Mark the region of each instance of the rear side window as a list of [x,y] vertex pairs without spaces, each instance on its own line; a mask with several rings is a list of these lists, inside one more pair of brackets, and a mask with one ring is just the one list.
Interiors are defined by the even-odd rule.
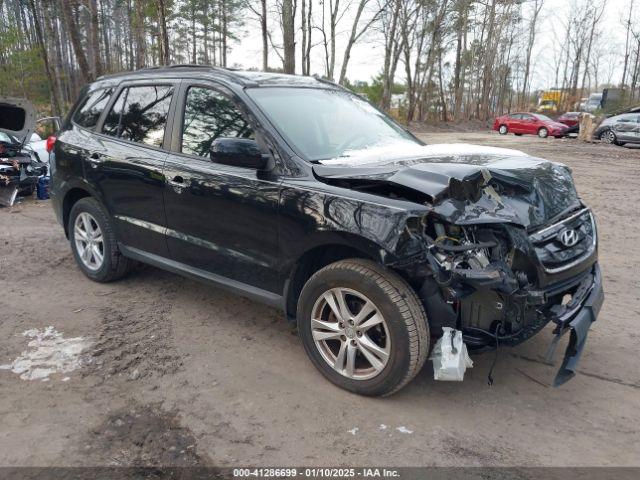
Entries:
[[182,153],[208,157],[212,142],[219,137],[254,138],[254,133],[245,118],[240,111],[230,99],[212,89],[201,87],[193,87],[188,89],[185,108],[182,141]]
[[148,86],[130,87],[122,91],[107,116],[103,128],[103,132],[123,139],[152,146],[158,147],[162,145],[173,90],[172,86]]
[[85,99],[74,114],[73,121],[78,125],[88,129],[94,129],[102,112],[107,104],[110,97],[113,92],[113,89],[99,89],[87,95]]

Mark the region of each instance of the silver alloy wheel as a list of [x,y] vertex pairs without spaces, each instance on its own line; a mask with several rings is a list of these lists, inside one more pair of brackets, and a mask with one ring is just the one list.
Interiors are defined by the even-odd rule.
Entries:
[[605,143],[608,144],[612,144],[616,141],[615,135],[611,130],[607,130],[600,135],[600,139]]
[[538,132],[539,137],[542,138],[546,138],[548,135],[548,130],[545,128],[541,128]]
[[347,288],[333,288],[323,293],[315,302],[312,312],[311,326],[314,342],[323,359],[336,371],[345,377],[356,380],[368,380],[381,373],[387,364],[390,356],[391,342],[389,331],[385,319],[374,303],[361,293]]
[[86,212],[81,212],[76,218],[74,225],[74,237],[77,253],[85,267],[93,271],[99,270],[102,266],[104,259],[104,245],[102,232],[97,222],[93,216]]
[[507,127],[505,125],[501,125],[499,128],[499,133],[503,135],[507,133]]

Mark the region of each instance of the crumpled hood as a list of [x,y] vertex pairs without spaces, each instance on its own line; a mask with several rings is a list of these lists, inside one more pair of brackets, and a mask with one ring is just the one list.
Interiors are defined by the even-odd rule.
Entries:
[[516,150],[461,144],[400,146],[394,153],[392,146],[347,152],[347,156],[322,162],[312,167],[318,179],[355,189],[396,198],[409,198],[414,201],[418,192],[421,203],[432,206],[435,213],[452,223],[467,224],[508,222],[532,228],[541,226],[562,214],[580,205],[570,171],[566,166],[537,158]]
[[29,141],[31,135],[34,131],[36,122],[36,111],[34,106],[29,100],[22,98],[0,97],[0,130],[17,138],[20,142]]

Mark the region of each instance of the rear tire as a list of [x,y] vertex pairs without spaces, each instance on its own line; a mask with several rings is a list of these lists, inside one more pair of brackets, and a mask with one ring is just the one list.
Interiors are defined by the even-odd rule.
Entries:
[[72,208],[69,217],[68,232],[72,251],[77,264],[85,275],[96,282],[105,283],[120,279],[129,273],[133,265],[133,261],[123,256],[118,249],[116,237],[109,217],[98,201],[90,197],[80,199]]
[[[429,335],[427,318],[421,303],[415,292],[403,279],[393,272],[372,261],[360,259],[348,259],[331,264],[315,273],[305,284],[298,302],[298,330],[308,356],[319,371],[329,380],[342,388],[362,395],[375,396],[390,395],[411,381],[424,365],[429,349]],[[368,308],[369,315],[362,313]],[[372,352],[375,356],[371,362]]]

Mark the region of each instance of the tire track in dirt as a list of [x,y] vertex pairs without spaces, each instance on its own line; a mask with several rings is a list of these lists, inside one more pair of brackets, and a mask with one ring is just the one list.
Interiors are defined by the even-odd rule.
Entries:
[[140,404],[133,403],[125,408],[114,411],[104,419],[104,421],[90,430],[79,449],[87,464],[115,466],[192,467],[211,465],[211,460],[197,449],[196,440],[192,432],[181,424],[177,412],[163,410],[158,403]]
[[114,376],[125,377],[131,380],[148,377],[157,377],[175,373],[182,368],[183,362],[173,343],[173,328],[168,316],[172,308],[171,297],[162,301],[149,304],[132,303],[126,304],[119,303],[118,307],[108,306],[101,308],[101,323],[100,330],[89,360],[90,368],[85,371],[85,375],[96,375],[104,379]]

